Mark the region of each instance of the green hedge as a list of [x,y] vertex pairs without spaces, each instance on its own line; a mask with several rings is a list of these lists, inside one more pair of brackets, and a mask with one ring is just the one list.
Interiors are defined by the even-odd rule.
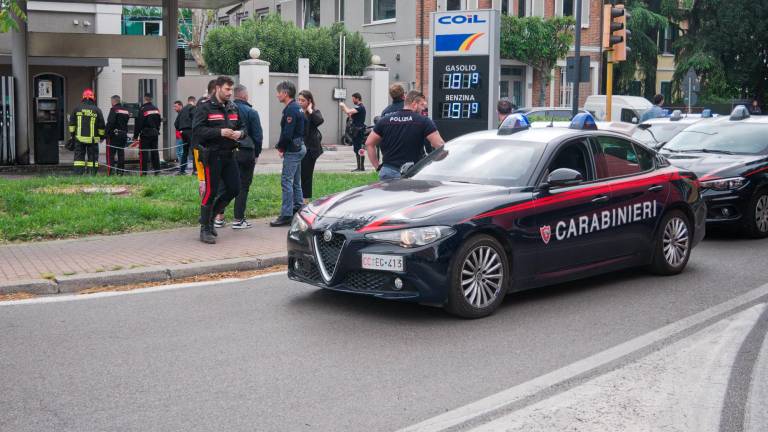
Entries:
[[237,27],[223,26],[212,29],[207,35],[203,49],[203,56],[210,71],[219,74],[234,75],[238,73],[239,62],[248,59],[250,49],[257,46],[261,51],[261,59],[270,62],[270,71],[276,72],[297,73],[297,58],[310,58],[310,73],[336,75],[339,71],[338,57],[339,45],[339,34],[346,33],[346,75],[362,75],[365,68],[370,64],[371,53],[360,33],[349,33],[340,22],[329,27],[301,29],[273,14],[262,20],[247,20]]

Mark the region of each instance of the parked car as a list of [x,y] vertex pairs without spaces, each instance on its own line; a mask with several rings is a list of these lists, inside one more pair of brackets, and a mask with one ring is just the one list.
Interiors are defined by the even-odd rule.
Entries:
[[[614,95],[612,99],[611,116],[611,120],[632,123],[638,123],[644,113],[653,106],[650,101],[644,98],[635,96]],[[598,121],[602,121],[606,119],[606,95],[592,95],[587,97],[584,107],[584,109],[592,114]]]

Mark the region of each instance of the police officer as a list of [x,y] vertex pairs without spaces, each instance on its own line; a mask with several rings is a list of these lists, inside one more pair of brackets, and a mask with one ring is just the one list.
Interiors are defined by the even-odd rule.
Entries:
[[282,115],[281,124],[281,132],[279,140],[276,146],[283,160],[281,179],[282,199],[281,209],[279,217],[270,222],[270,226],[277,227],[291,224],[293,214],[297,212],[303,204],[303,195],[301,185],[301,162],[307,152],[304,139],[305,116],[299,105],[295,100],[296,94],[295,85],[289,81],[283,81],[276,86],[277,99],[285,105]]
[[124,161],[125,149],[127,142],[127,130],[130,113],[121,103],[121,99],[119,95],[113,95],[111,99],[112,106],[108,115],[106,127],[107,141],[106,151],[107,161],[107,174],[111,175],[112,168],[117,160],[117,175],[123,175],[125,167]]
[[347,107],[343,102],[339,102],[339,105],[342,110],[350,119],[347,128],[352,141],[353,149],[356,155],[357,167],[353,172],[364,171],[364,156],[361,151],[365,141],[365,129],[366,109],[362,101],[362,97],[360,93],[354,93],[352,96],[353,107]]
[[[201,198],[205,192],[205,180],[204,169],[199,157],[199,148],[193,129],[191,136],[191,147],[193,151],[193,172],[197,174],[199,185],[199,191]],[[197,106],[199,106],[205,102],[209,101],[215,89],[216,79],[213,79],[208,82],[206,93],[197,101]],[[193,120],[194,118],[194,112],[193,114]]]
[[70,117],[69,125],[70,139],[74,144],[74,173],[81,176],[89,167],[89,172],[95,175],[98,170],[99,142],[105,137],[105,125],[102,111],[96,106],[94,93],[92,89],[88,88],[82,92],[82,102],[75,109]]
[[148,93],[144,95],[144,103],[139,110],[135,123],[134,130],[134,140],[139,140],[139,158],[141,175],[146,175],[148,164],[151,162],[155,175],[159,175],[160,163],[158,149],[158,141],[159,131],[161,127],[161,116],[157,107],[152,104],[152,95]]
[[[216,79],[213,95],[210,100],[199,103],[195,111],[193,123],[193,135],[199,148],[199,158],[203,165],[205,189],[202,195],[200,219],[200,241],[209,244],[214,244],[216,235],[213,225],[213,217],[222,211],[239,192],[240,180],[234,153],[239,141],[247,136],[243,122],[239,116],[238,109],[231,101],[234,82],[230,77],[221,76]],[[223,189],[218,187],[223,183]]]
[[181,156],[179,162],[179,174],[183,175],[186,174],[187,163],[190,153],[190,149],[192,138],[192,123],[196,102],[196,98],[193,96],[188,96],[187,103],[179,112],[175,124],[176,129],[181,132],[182,148]]
[[[420,92],[414,90],[409,92],[405,99],[404,108],[381,118],[365,143],[369,159],[378,172],[380,180],[400,178],[400,170],[403,165],[409,162],[416,163],[424,156],[423,143],[427,139],[433,148],[439,148],[445,143],[432,120],[420,114],[425,109],[427,104],[425,96]],[[376,152],[376,145],[380,145],[383,160],[380,164]]]

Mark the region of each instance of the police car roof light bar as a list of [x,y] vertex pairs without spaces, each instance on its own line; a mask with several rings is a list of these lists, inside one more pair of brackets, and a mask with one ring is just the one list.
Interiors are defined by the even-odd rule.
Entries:
[[569,127],[570,129],[585,130],[598,130],[596,122],[594,118],[591,114],[587,113],[580,113],[574,116]]
[[499,128],[497,135],[510,135],[516,132],[529,129],[531,126],[530,122],[525,115],[520,113],[515,113],[517,114],[512,114],[506,117]]
[[670,121],[680,121],[682,118],[682,111],[680,110],[674,110],[670,116]]
[[746,106],[742,105],[738,105],[732,111],[730,116],[730,120],[735,121],[743,120],[750,117],[750,113]]

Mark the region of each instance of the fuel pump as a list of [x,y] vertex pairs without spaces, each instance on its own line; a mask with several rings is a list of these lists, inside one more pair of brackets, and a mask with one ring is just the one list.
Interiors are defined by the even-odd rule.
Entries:
[[34,132],[35,140],[35,164],[59,164],[59,131],[58,127],[59,123],[59,102],[58,98],[52,97],[37,97],[35,101]]

